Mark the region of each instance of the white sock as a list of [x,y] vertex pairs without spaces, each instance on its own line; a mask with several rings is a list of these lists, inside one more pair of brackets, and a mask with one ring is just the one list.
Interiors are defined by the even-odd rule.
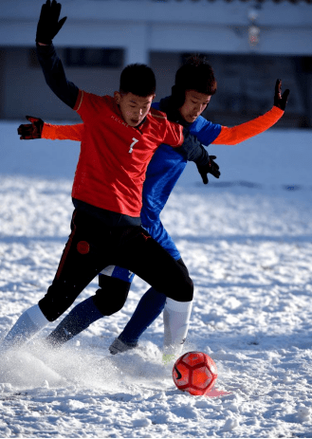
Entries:
[[190,317],[192,309],[192,301],[186,302],[179,302],[169,298],[167,298],[165,307],[163,312],[164,326],[164,354],[173,355],[178,355],[181,353],[182,347],[186,339],[188,331]]
[[45,325],[46,326],[49,322],[42,312],[39,306],[40,305],[34,305],[26,311],[26,312],[31,320],[38,328],[38,330],[42,329]]
[[2,343],[3,347],[7,348],[11,347],[20,346],[27,341],[32,337],[45,326],[49,323],[49,322],[44,315],[40,309],[38,305],[34,305],[22,314],[14,325],[4,339]]

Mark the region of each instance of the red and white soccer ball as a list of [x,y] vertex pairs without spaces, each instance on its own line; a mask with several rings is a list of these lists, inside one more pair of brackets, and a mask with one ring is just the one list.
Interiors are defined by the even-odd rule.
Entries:
[[173,367],[172,374],[173,380],[179,390],[185,391],[193,395],[205,395],[211,390],[214,385],[217,378],[217,368],[215,363],[206,353],[194,351],[183,354],[175,363]]

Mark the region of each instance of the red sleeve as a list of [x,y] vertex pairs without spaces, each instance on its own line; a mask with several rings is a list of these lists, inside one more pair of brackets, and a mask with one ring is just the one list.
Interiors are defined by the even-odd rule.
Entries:
[[79,110],[83,100],[84,94],[83,90],[80,90],[80,88],[78,94],[77,99],[75,105],[73,109],[78,112],[79,112]]
[[55,125],[44,123],[43,128],[41,135],[41,138],[56,140],[68,140],[81,141],[84,128],[84,124],[66,125]]
[[165,113],[155,109],[151,107],[151,113],[155,119],[161,120],[165,123],[164,128],[165,126],[165,133],[162,142],[170,146],[175,147],[179,147],[183,144],[184,140],[183,131],[183,127],[179,124],[169,121]]
[[265,131],[271,127],[281,118],[284,113],[284,111],[279,108],[275,106],[272,109],[263,115],[252,120],[236,126],[230,128],[223,126],[221,127],[221,131],[217,138],[211,143],[215,144],[234,145],[244,141]]
[[183,127],[180,125],[176,123],[167,121],[167,128],[165,137],[163,141],[163,143],[164,143],[173,147],[179,147],[183,144],[184,140],[183,131]]

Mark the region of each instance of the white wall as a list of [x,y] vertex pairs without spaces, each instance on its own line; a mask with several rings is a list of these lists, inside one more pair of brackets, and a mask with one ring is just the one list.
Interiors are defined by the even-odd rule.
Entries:
[[[78,46],[117,47],[124,47],[128,50],[126,62],[148,62],[148,51],[177,51],[181,50],[214,51],[218,53],[247,53],[254,50],[262,54],[298,54],[312,55],[312,5],[302,2],[295,4],[285,1],[277,3],[267,0],[261,4],[256,23],[261,32],[259,45],[252,50],[248,42],[249,13],[255,3],[235,0],[230,3],[223,0],[211,2],[204,0],[195,1],[186,0],[182,1],[172,0],[165,1],[141,0],[62,0],[62,16],[67,15],[68,19],[55,42],[59,46],[74,45]],[[1,0],[0,17],[0,46],[13,45],[30,45],[34,44],[36,26],[42,2],[35,0]]]
[[[149,63],[154,70],[157,78],[157,96],[161,97],[170,93],[175,73],[181,62],[179,52],[202,52],[217,56],[221,54],[284,55],[303,55],[312,56],[312,5],[301,2],[293,4],[285,0],[277,4],[267,0],[261,4],[256,22],[260,29],[260,43],[255,47],[251,47],[248,40],[248,28],[251,23],[249,15],[255,2],[234,0],[230,3],[223,0],[208,1],[174,0],[161,1],[151,0],[61,0],[62,6],[61,18],[66,15],[68,19],[54,42],[60,54],[63,47],[108,47],[125,49],[125,64],[136,62]],[[26,111],[44,118],[61,119],[78,118],[68,108],[55,97],[45,84],[40,67],[29,66],[28,49],[35,46],[36,27],[43,0],[1,0],[0,13],[0,117],[11,118],[23,118]],[[67,76],[80,87],[98,94],[111,94],[118,86],[120,69],[83,68],[75,69],[66,68]],[[219,96],[226,95],[230,97],[241,93],[241,85],[235,85],[235,78],[230,82],[219,68],[217,58],[213,62],[219,83],[218,92],[214,100],[214,108],[224,107],[224,103],[218,104]],[[295,112],[300,113],[302,104],[295,84],[291,82],[291,105]],[[264,107],[270,100],[270,88],[275,79],[270,72],[267,86],[261,93]],[[243,70],[242,76],[245,84],[252,82]],[[281,71],[283,77],[291,74]],[[280,69],[275,69],[276,73],[280,77]],[[261,71],[255,71],[257,77]]]

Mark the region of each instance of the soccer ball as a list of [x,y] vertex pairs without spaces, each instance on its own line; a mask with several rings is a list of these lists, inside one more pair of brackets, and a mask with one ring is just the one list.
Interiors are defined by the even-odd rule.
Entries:
[[173,367],[172,374],[173,380],[178,389],[185,391],[193,395],[205,395],[211,390],[217,378],[217,368],[215,362],[206,354],[202,352],[193,351],[184,354],[176,361]]

